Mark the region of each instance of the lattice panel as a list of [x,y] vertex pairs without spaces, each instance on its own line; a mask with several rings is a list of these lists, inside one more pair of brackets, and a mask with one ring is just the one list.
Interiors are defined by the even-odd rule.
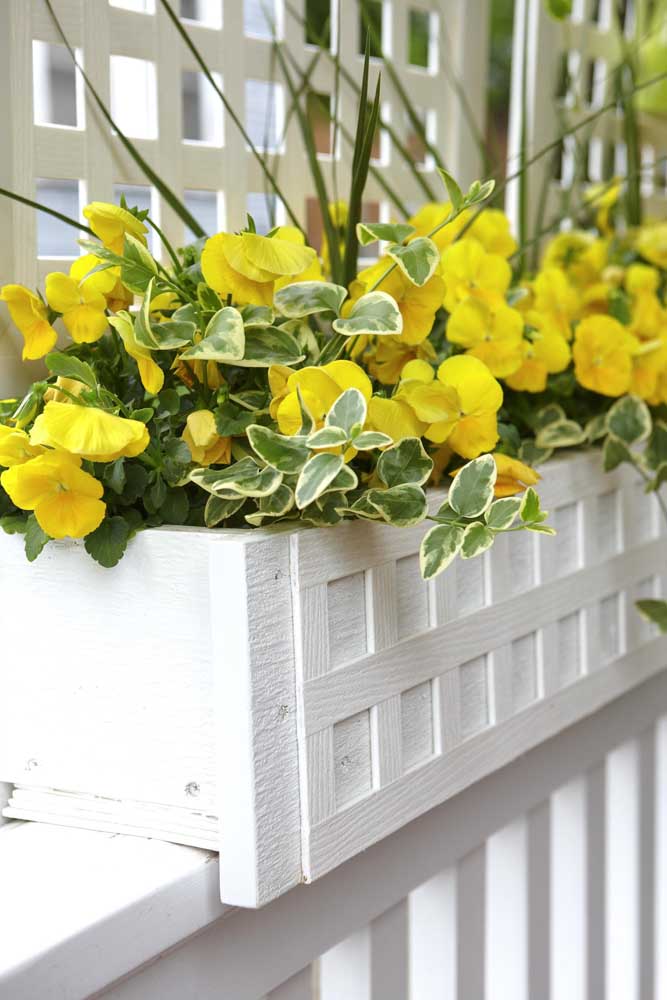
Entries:
[[430,585],[419,579],[417,553],[424,526],[405,531],[344,525],[334,538],[321,531],[300,532],[293,538],[292,575],[296,604],[298,703],[301,737],[302,816],[305,820],[304,871],[313,879],[468,784],[471,767],[477,778],[544,735],[562,713],[579,712],[613,670],[621,676],[657,648],[653,630],[642,623],[633,605],[635,597],[664,594],[664,552],[655,543],[661,528],[654,499],[623,472],[602,477],[597,472],[598,456],[582,456],[552,465],[541,491],[558,532],[557,538],[525,534],[500,537],[491,551],[473,561],[458,561]]
[[[574,0],[573,14],[563,23],[552,20],[542,0],[519,0],[516,4],[509,148],[511,169],[520,166],[522,115],[522,82],[526,84],[526,138],[529,157],[555,141],[566,128],[571,128],[614,100],[614,71],[620,60],[620,40],[613,12],[614,0]],[[623,132],[623,118],[614,106],[591,124],[564,138],[563,146],[530,167],[527,195],[527,231],[530,235],[580,207],[579,193],[589,185],[627,174],[627,153]],[[663,217],[667,208],[667,121],[655,116],[641,115],[641,192],[647,217]],[[645,0],[628,0],[624,5],[623,25],[627,38],[647,38],[651,4]],[[508,206],[513,219],[519,222],[518,187],[509,190]],[[527,36],[527,56],[524,60],[524,40]]]

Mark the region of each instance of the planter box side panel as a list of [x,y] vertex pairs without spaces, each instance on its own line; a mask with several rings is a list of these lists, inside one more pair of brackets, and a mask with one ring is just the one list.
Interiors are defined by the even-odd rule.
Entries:
[[[0,676],[0,704],[10,706],[0,725],[0,778],[28,790],[26,801],[36,812],[71,808],[67,796],[79,797],[79,818],[85,821],[87,795],[91,812],[109,812],[109,821],[130,828],[135,820],[141,832],[159,827],[162,806],[174,812],[176,826],[192,825],[192,814],[198,814],[204,845],[217,840],[217,809],[214,701],[209,619],[208,540],[205,533],[186,530],[145,531],[134,539],[119,566],[107,571],[93,562],[78,543],[51,544],[33,565],[26,562],[21,538],[0,536],[0,582],[5,658]],[[49,803],[43,801],[44,793],[55,790],[60,794]]]
[[667,665],[667,640],[640,620],[633,603],[634,597],[663,594],[667,546],[655,503],[627,473],[603,474],[598,453],[561,458],[545,465],[541,494],[558,532],[557,538],[527,533],[503,537],[482,558],[457,562],[430,584],[419,576],[418,549],[424,526],[401,532],[388,526],[347,524],[337,531],[297,532],[292,539],[300,735],[304,871],[311,881],[565,727],[586,716]]

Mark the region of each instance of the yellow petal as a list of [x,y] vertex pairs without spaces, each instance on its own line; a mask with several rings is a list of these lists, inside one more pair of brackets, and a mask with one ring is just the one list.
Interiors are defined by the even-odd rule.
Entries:
[[98,528],[106,514],[106,505],[100,500],[68,491],[59,491],[42,500],[35,508],[35,516],[41,528],[52,538],[82,538]]
[[202,252],[201,263],[203,277],[210,287],[224,296],[231,295],[234,301],[240,305],[250,304],[271,306],[273,299],[273,281],[257,281],[251,280],[230,266],[224,252],[224,238],[227,234],[218,234],[207,241]]
[[122,254],[125,235],[126,231],[144,243],[147,227],[128,211],[114,204],[99,202],[92,202],[83,209],[83,216],[89,221],[90,227],[107,248],[118,254]]
[[414,359],[406,363],[401,372],[401,381],[419,381],[427,384],[431,382],[435,379],[435,373],[433,367],[426,361],[419,359]]
[[141,421],[123,418],[96,408],[51,401],[47,404],[43,412],[36,420],[31,433],[31,443],[54,447],[90,460],[102,462],[111,461],[123,456],[134,457],[144,451],[149,442],[149,432]]
[[388,435],[395,441],[399,441],[407,437],[421,437],[426,425],[418,419],[408,403],[400,399],[385,399],[374,395],[369,401],[367,427]]
[[354,362],[343,360],[338,360],[323,366],[322,370],[337,384],[341,391],[351,388],[357,388],[367,401],[372,397],[372,384],[365,372]]
[[456,389],[439,381],[435,381],[428,384],[418,383],[410,383],[400,390],[400,398],[407,402],[420,420],[429,424],[443,421],[455,423],[460,415],[460,402]]
[[445,384],[451,385],[457,390],[461,403],[462,410],[466,414],[490,412],[495,414],[502,404],[503,398],[502,389],[485,364],[478,359],[465,355],[459,355],[443,361],[438,370],[438,379]]
[[57,333],[47,320],[47,310],[41,300],[28,289],[21,285],[9,284],[0,289],[0,299],[6,302],[12,319],[24,338],[23,360],[37,360],[47,354],[57,343]]
[[189,414],[186,421],[187,428],[196,447],[205,449],[211,446],[219,437],[216,425],[214,414],[209,410],[198,410]]
[[274,238],[269,238],[255,234],[245,233],[241,236],[246,259],[257,268],[269,272],[274,276],[295,275],[299,274],[311,265],[317,256],[315,252],[311,247],[301,246],[291,241]]
[[59,272],[54,272],[46,275],[45,286],[45,293],[47,301],[53,310],[60,313],[64,313],[77,307],[80,302],[78,283],[68,276]]
[[76,343],[94,343],[104,334],[108,326],[108,321],[104,312],[83,303],[65,313],[62,318],[65,326]]
[[482,413],[482,414],[463,417],[458,423],[448,438],[448,443],[456,453],[467,459],[473,459],[483,453],[491,451],[497,442],[499,437],[495,413]]
[[9,467],[24,463],[42,452],[41,448],[32,446],[26,431],[0,424],[0,466]]

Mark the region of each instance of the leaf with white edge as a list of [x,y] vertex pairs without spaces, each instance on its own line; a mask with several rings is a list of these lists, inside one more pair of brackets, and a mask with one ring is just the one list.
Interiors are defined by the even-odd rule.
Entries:
[[281,329],[274,327],[269,327],[262,329],[245,331],[245,351],[243,359],[233,363],[240,367],[269,367],[275,364],[280,364],[290,367],[295,365],[304,359],[297,342],[292,335]]
[[658,626],[661,633],[667,633],[667,601],[656,599],[645,598],[635,602],[637,608],[644,619]]
[[282,484],[283,474],[271,467],[260,468],[252,458],[246,457],[235,464],[224,469],[216,469],[196,468],[190,474],[189,479],[209,493],[227,499],[232,499],[236,496],[264,497],[272,493]]
[[417,485],[405,483],[382,490],[371,490],[368,497],[369,501],[382,515],[384,520],[395,527],[407,527],[420,523],[427,515],[427,501],[423,490]]
[[291,319],[297,319],[321,313],[332,312],[337,316],[348,293],[346,288],[337,284],[317,281],[308,281],[291,284],[283,287],[274,294],[274,304],[281,314]]
[[152,277],[157,275],[158,270],[156,262],[144,244],[129,233],[125,233],[124,239],[123,262],[121,266],[121,280],[124,286],[136,294],[144,293]]
[[297,475],[305,465],[309,457],[309,450],[301,439],[282,435],[266,427],[256,424],[248,426],[246,433],[251,446],[257,455],[268,465],[281,472],[291,475]]
[[548,525],[539,523],[535,524],[526,524],[526,530],[527,530],[553,536],[557,533],[555,529]]
[[358,518],[369,520],[382,520],[382,516],[380,512],[369,500],[369,493],[372,491],[366,491],[350,506],[341,506],[336,509],[342,515],[348,514]]
[[419,237],[404,246],[394,244],[388,247],[387,254],[396,264],[410,282],[420,288],[427,283],[434,273],[440,262],[440,253],[435,243],[427,237]]
[[191,343],[196,332],[196,326],[193,322],[168,320],[161,323],[151,323],[151,332],[155,350],[174,350]]
[[459,516],[456,511],[455,512],[447,500],[440,507],[436,513],[436,517],[441,520],[449,521],[453,522],[458,520]]
[[377,471],[382,481],[389,487],[407,483],[422,485],[428,480],[433,468],[433,462],[426,452],[419,438],[405,438],[383,452],[378,461]]
[[667,460],[667,424],[661,421],[655,421],[651,434],[645,450],[644,456],[647,464],[651,469],[656,470],[660,468]]
[[605,472],[610,472],[625,462],[633,465],[633,457],[631,452],[627,445],[621,440],[610,434],[605,440],[603,447],[603,467]]
[[629,445],[646,440],[650,435],[652,427],[652,418],[648,407],[644,401],[635,395],[627,395],[614,402],[607,413],[606,422],[607,430],[618,439]]
[[259,499],[259,512],[270,515],[275,517],[285,515],[294,505],[295,499],[293,490],[283,483],[270,495]]
[[456,525],[438,525],[428,531],[422,540],[420,548],[420,566],[423,579],[428,580],[434,578],[451,564],[460,550],[463,541],[464,529]]
[[348,440],[348,435],[345,430],[339,427],[325,427],[310,435],[306,441],[308,448],[315,450],[342,446],[346,444]]
[[322,495],[337,491],[347,492],[354,489],[358,486],[358,476],[349,465],[344,464],[335,477],[322,493]]
[[367,409],[366,401],[362,393],[357,388],[348,388],[334,402],[326,416],[325,421],[325,426],[341,428],[350,436],[360,432],[366,419]]
[[510,527],[519,513],[522,503],[522,497],[506,497],[494,501],[485,513],[485,519],[488,526],[497,531],[505,530]]
[[359,434],[352,440],[352,444],[355,449],[359,451],[370,450],[387,447],[393,443],[393,439],[389,436],[380,432],[367,431]]
[[438,172],[445,186],[454,211],[458,212],[462,209],[464,201],[463,193],[460,187],[456,181],[447,171],[438,166]]
[[481,522],[476,522],[467,526],[464,530],[464,534],[461,549],[461,557],[464,559],[470,559],[480,555],[491,547],[495,539],[495,534],[490,528]]
[[537,431],[553,423],[562,422],[568,418],[562,406],[558,404],[553,403],[539,409],[535,416],[534,425]]
[[464,199],[464,206],[471,207],[481,203],[489,198],[495,189],[495,180],[491,179],[484,182],[476,180],[471,184]]
[[364,247],[378,241],[384,241],[398,244],[402,243],[416,231],[414,226],[404,223],[367,223],[359,222],[356,228],[357,237],[360,245]]
[[583,443],[586,439],[586,431],[576,422],[572,420],[564,420],[551,423],[539,430],[536,436],[536,445],[540,448],[558,448],[575,446]]
[[533,488],[529,487],[526,491],[521,499],[521,504],[519,510],[520,519],[525,523],[538,523],[546,519],[547,514],[541,508],[539,496]]
[[302,395],[301,389],[297,384],[296,391],[300,409],[301,419],[301,426],[299,431],[299,435],[304,436],[310,435],[315,430],[315,421]]
[[95,561],[105,568],[112,568],[117,565],[125,552],[130,535],[130,527],[124,517],[114,516],[109,518],[105,518],[96,530],[86,536],[84,543],[85,548]]
[[82,383],[92,389],[96,388],[97,382],[95,374],[90,365],[67,353],[53,352],[46,356],[45,363],[48,370],[53,374],[60,377],[73,379]]
[[592,443],[604,437],[607,433],[606,414],[598,414],[585,423],[586,439]]
[[553,449],[538,448],[533,439],[526,439],[520,445],[518,458],[523,462],[534,468],[546,462],[553,455]]
[[469,462],[463,466],[456,476],[449,490],[448,500],[453,510],[460,515],[469,518],[480,517],[492,503],[494,496],[494,488],[497,476],[496,463],[491,455],[484,455]]
[[341,456],[328,453],[321,453],[311,457],[302,470],[297,481],[295,495],[297,507],[302,510],[319,497],[333,481],[344,466],[343,460]]
[[274,311],[271,307],[256,305],[247,305],[240,310],[243,319],[244,326],[250,328],[263,328],[272,325],[275,317]]
[[134,321],[134,330],[135,338],[138,344],[150,350],[156,349],[157,343],[152,334],[150,311],[150,303],[153,293],[153,281],[151,280],[148,285],[145,294]]
[[243,496],[232,499],[223,499],[211,494],[207,501],[204,512],[204,520],[207,527],[212,528],[235,514],[246,502],[247,498]]
[[182,353],[181,358],[189,360],[214,361],[220,363],[236,364],[244,357],[246,340],[243,319],[241,313],[233,307],[224,307],[213,316],[207,326],[203,339]]
[[360,297],[354,305],[346,318],[338,318],[332,323],[334,331],[344,336],[367,335],[386,335],[401,334],[403,327],[403,319],[397,304],[393,297],[386,293],[378,290],[366,294]]

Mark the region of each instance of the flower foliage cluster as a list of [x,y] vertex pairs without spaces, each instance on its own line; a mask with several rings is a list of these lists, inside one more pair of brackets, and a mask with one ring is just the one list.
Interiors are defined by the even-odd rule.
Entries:
[[[618,234],[613,227],[617,186],[601,194],[590,228],[558,235],[547,245],[538,273],[526,274],[505,214],[484,205],[494,186],[476,182],[465,195],[443,171],[450,200],[426,205],[406,223],[358,223],[358,243],[378,246],[378,259],[345,286],[329,280],[327,247],[317,254],[297,228],[281,227],[262,237],[250,219],[244,232],[218,234],[170,255],[168,267],[149,253],[145,212],[94,202],[84,212],[97,240],[81,241],[84,251],[66,274],[48,274],[43,293],[7,284],[0,293],[24,339],[24,358],[44,358],[49,375],[20,400],[0,400],[0,516],[5,530],[24,533],[28,558],[35,558],[50,538],[84,538],[87,551],[102,565],[115,565],[135,531],[162,523],[251,528],[296,520],[320,527],[351,517],[403,526],[432,521],[422,547],[422,572],[433,577],[458,554],[468,559],[487,549],[501,530],[549,531],[534,488],[540,476],[533,469],[556,449],[605,440],[605,462],[638,461],[636,445],[648,441],[647,477],[658,486],[667,472],[663,410],[667,402],[667,224]],[[425,486],[453,477],[448,499],[438,510],[430,508]]]

